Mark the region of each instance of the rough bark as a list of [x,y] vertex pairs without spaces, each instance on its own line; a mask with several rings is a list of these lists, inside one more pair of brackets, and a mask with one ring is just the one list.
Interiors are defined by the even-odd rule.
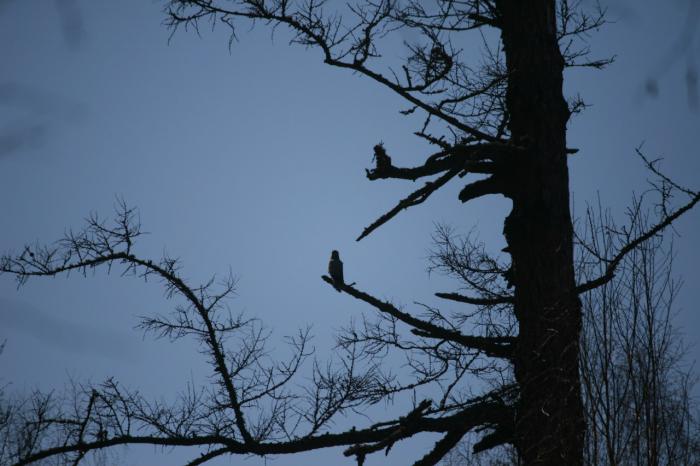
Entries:
[[499,2],[502,15],[502,36],[508,73],[507,101],[512,138],[528,150],[513,163],[506,184],[514,207],[505,222],[504,231],[512,258],[512,283],[514,287],[514,308],[520,328],[514,362],[515,377],[521,387],[521,396],[516,416],[514,443],[526,465],[582,465],[584,425],[578,366],[581,323],[581,306],[575,291],[571,218],[569,208],[569,190],[566,148],[566,128],[569,112],[562,90],[564,62],[556,40],[555,2],[551,0],[531,1],[504,0]]

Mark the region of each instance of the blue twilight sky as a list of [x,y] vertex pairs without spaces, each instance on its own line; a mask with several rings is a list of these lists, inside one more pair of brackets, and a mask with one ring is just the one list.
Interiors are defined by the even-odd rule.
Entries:
[[[259,317],[274,330],[272,345],[283,355],[282,336],[311,323],[319,356],[326,357],[333,345],[333,331],[368,308],[321,282],[331,249],[340,249],[347,279],[374,294],[414,308],[413,301],[437,304],[432,293],[454,288],[444,278],[426,273],[426,258],[435,222],[447,222],[465,231],[475,226],[494,249],[502,247],[501,228],[509,204],[499,199],[482,199],[463,206],[456,199],[459,183],[448,186],[423,205],[404,213],[360,243],[353,241],[360,231],[415,186],[405,182],[368,182],[363,172],[371,163],[372,145],[383,140],[396,162],[409,165],[425,155],[428,148],[412,135],[418,120],[400,116],[401,100],[367,79],[322,65],[319,53],[289,46],[282,29],[273,38],[264,26],[242,31],[229,53],[226,30],[176,34],[169,44],[159,1],[0,0],[0,147],[0,251],[18,248],[28,241],[52,242],[69,227],[78,228],[89,211],[110,216],[116,195],[139,207],[145,231],[151,232],[137,247],[141,255],[156,258],[165,251],[182,259],[184,275],[194,283],[231,270],[240,278],[238,295],[230,307]],[[658,2],[614,2],[609,12],[617,21],[589,39],[595,56],[617,55],[617,62],[604,72],[580,70],[567,74],[567,94],[579,93],[593,106],[570,122],[569,145],[582,151],[571,159],[571,181],[577,212],[599,192],[604,202],[620,214],[635,192],[645,188],[646,175],[632,153],[641,142],[649,155],[666,157],[665,168],[679,183],[700,187],[697,134],[700,129],[700,114],[689,106],[685,69],[700,57],[700,37],[680,53],[674,44],[682,34],[688,1]],[[170,310],[159,285],[100,271],[93,276],[34,280],[18,290],[10,277],[0,277],[0,340],[8,340],[0,361],[0,378],[13,391],[61,388],[72,378],[97,382],[110,376],[153,397],[167,397],[210,374],[201,357],[188,342],[154,342],[133,329],[139,315]],[[678,300],[678,325],[692,345],[691,361],[699,359],[700,291],[696,264],[700,262],[700,213],[694,212],[678,221],[676,272],[686,281]],[[157,455],[148,447],[121,452],[123,465],[179,464],[197,453],[193,451]],[[268,464],[353,464],[336,450],[269,460]],[[433,439],[427,438],[402,444],[389,458],[390,464],[406,464],[417,458]],[[233,458],[211,464],[262,464],[261,460]],[[659,81],[656,99],[644,90],[649,77]],[[387,464],[385,457],[369,458],[368,464]]]

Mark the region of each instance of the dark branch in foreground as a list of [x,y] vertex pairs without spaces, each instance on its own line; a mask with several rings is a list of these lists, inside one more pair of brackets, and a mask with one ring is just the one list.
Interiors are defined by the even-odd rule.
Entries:
[[418,461],[414,463],[414,466],[432,466],[438,464],[441,460],[462,438],[466,432],[464,429],[455,429],[448,432],[442,439],[437,442],[431,451]]
[[410,437],[421,432],[465,432],[483,424],[507,424],[512,414],[511,409],[498,402],[482,402],[467,406],[456,414],[444,417],[427,417],[422,414],[431,404],[426,400],[406,416],[389,423],[389,427],[378,428],[374,427],[361,430],[351,430],[340,433],[303,437],[288,441],[244,443],[229,437],[220,435],[183,437],[173,436],[142,436],[124,435],[91,442],[79,442],[46,449],[27,456],[16,462],[14,466],[23,466],[45,459],[68,453],[82,453],[122,445],[144,445],[182,447],[221,445],[223,447],[214,450],[189,464],[197,464],[222,454],[251,454],[263,456],[270,455],[291,454],[323,448],[353,445],[345,451],[346,456],[362,456],[391,446],[397,441]]
[[489,298],[478,298],[467,296],[457,293],[435,293],[435,296],[448,300],[469,304],[481,306],[493,306],[501,304],[509,304],[513,302],[513,298],[509,296]]
[[[398,309],[390,303],[382,301],[351,286],[343,284],[336,284],[340,289],[357,299],[366,302],[381,312],[389,315],[412,327],[412,334],[451,341],[483,352],[489,356],[510,359],[515,342],[515,338],[509,337],[486,337],[465,335],[456,330],[441,327],[429,322],[415,317]],[[331,285],[334,285],[333,279],[325,275],[321,278]]]
[[373,223],[364,229],[362,233],[355,241],[359,241],[370,234],[373,231],[397,215],[400,211],[422,203],[433,193],[453,178],[459,174],[460,169],[452,169],[433,181],[428,182],[421,188],[402,200],[393,208],[388,212],[380,217]]
[[672,224],[677,219],[685,213],[693,208],[700,200],[700,193],[692,193],[692,199],[684,205],[673,212],[668,214],[657,224],[644,233],[635,238],[622,247],[612,259],[606,261],[608,264],[605,272],[599,277],[582,284],[576,287],[576,292],[580,294],[590,291],[607,283],[614,278],[616,270],[619,265],[625,256],[633,251],[643,243],[661,232]]
[[414,181],[422,177],[435,175],[453,169],[461,169],[469,173],[492,174],[497,170],[499,164],[503,164],[509,159],[521,153],[522,149],[510,144],[498,143],[485,143],[469,145],[460,144],[453,146],[443,143],[443,149],[427,158],[425,163],[420,166],[407,168],[393,166],[391,158],[381,143],[374,147],[375,168],[366,171],[367,178],[371,180],[384,179],[402,179]]
[[[115,222],[111,225],[92,215],[85,230],[70,233],[51,246],[27,245],[19,255],[4,255],[0,260],[0,272],[15,275],[21,284],[31,277],[54,276],[73,272],[86,273],[101,266],[122,268],[122,273],[144,278],[155,277],[164,282],[167,298],[180,297],[184,302],[170,315],[142,317],[140,328],[171,339],[193,336],[201,345],[212,371],[212,387],[198,390],[191,386],[174,405],[149,401],[109,380],[98,386],[80,386],[68,394],[73,399],[59,400],[53,395],[35,394],[26,413],[12,419],[12,428],[19,434],[10,457],[12,464],[23,465],[51,458],[60,463],[77,464],[89,453],[121,445],[140,444],[173,447],[201,447],[206,451],[188,463],[195,466],[226,454],[267,455],[287,454],[337,446],[348,446],[347,456],[363,457],[421,432],[446,433],[445,439],[418,464],[425,464],[464,433],[475,428],[498,425],[508,426],[513,418],[512,401],[504,402],[500,389],[481,397],[467,400],[454,388],[480,354],[501,358],[510,358],[515,339],[510,337],[485,337],[465,335],[455,328],[444,327],[431,320],[417,318],[348,285],[337,285],[345,292],[374,306],[381,316],[407,324],[420,342],[406,344],[391,333],[368,335],[378,345],[412,345],[412,349],[427,358],[425,365],[417,360],[413,366],[415,381],[396,385],[391,375],[381,374],[375,366],[359,367],[366,355],[357,349],[362,340],[345,342],[339,364],[323,368],[316,362],[313,367],[312,384],[298,392],[290,390],[290,382],[309,355],[307,331],[289,340],[294,354],[286,363],[266,357],[265,334],[255,321],[232,316],[223,302],[234,290],[232,278],[223,282],[223,289],[215,293],[212,281],[193,288],[180,276],[177,260],[165,257],[157,262],[141,258],[134,252],[134,241],[142,234],[134,211],[121,204]],[[324,433],[336,415],[389,399],[398,392],[411,390],[429,383],[443,383],[443,396],[435,408],[426,400],[408,414],[366,428],[334,433]],[[230,340],[241,341],[237,346],[229,347]],[[453,367],[451,380],[446,376]]]

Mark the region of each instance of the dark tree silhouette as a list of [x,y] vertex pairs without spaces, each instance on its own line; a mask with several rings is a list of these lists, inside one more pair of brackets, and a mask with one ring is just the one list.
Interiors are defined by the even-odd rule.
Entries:
[[[613,280],[582,296],[583,316],[580,371],[586,419],[586,434],[584,444],[584,464],[592,466],[619,465],[700,465],[700,414],[697,403],[690,394],[698,378],[688,362],[688,349],[674,321],[675,301],[682,283],[673,273],[674,249],[671,234],[658,234],[642,243],[623,259]],[[627,223],[624,228],[618,227],[609,211],[604,210],[601,203],[587,209],[584,217],[576,221],[576,254],[577,278],[581,281],[599,275],[606,268],[602,258],[607,257],[623,244],[648,230],[653,215],[645,208],[643,195],[635,198],[627,212]],[[472,465],[519,465],[516,452],[511,446],[493,450],[487,454],[473,454],[472,447],[479,437],[469,433],[444,459],[443,466]],[[463,271],[462,258],[476,251],[472,240],[458,236],[448,229],[441,228],[436,238],[437,249],[432,259],[436,266],[458,271]]]
[[[577,100],[567,103],[562,90],[564,68],[574,66],[603,67],[611,60],[591,60],[576,38],[602,25],[602,12],[587,13],[568,1],[540,0],[525,2],[514,0],[416,1],[370,0],[348,4],[344,13],[330,11],[325,2],[274,0],[168,0],[168,24],[174,28],[221,22],[230,27],[234,39],[240,23],[251,21],[290,28],[294,43],[319,50],[325,63],[360,74],[395,92],[406,101],[405,114],[424,114],[424,123],[415,134],[436,148],[420,166],[399,167],[381,143],[374,147],[375,165],[366,172],[369,180],[433,178],[363,230],[358,241],[407,208],[424,202],[445,184],[469,177],[458,197],[463,203],[491,194],[503,195],[513,203],[503,229],[509,259],[492,258],[476,243],[444,270],[460,276],[468,293],[438,293],[440,298],[477,307],[450,317],[429,306],[414,314],[352,286],[323,277],[329,284],[376,309],[378,318],[347,329],[338,339],[344,357],[336,364],[313,363],[312,385],[296,393],[289,383],[309,355],[305,331],[290,340],[295,355],[287,362],[268,361],[264,347],[266,334],[257,321],[230,315],[221,303],[234,289],[233,281],[192,286],[180,276],[178,262],[168,257],[156,262],[137,256],[132,246],[141,232],[131,210],[122,206],[114,226],[91,217],[87,229],[48,247],[28,246],[20,255],[7,255],[0,269],[21,279],[87,270],[103,265],[162,280],[170,296],[178,296],[184,303],[170,316],[145,317],[142,328],[173,339],[191,335],[202,344],[216,377],[212,389],[188,393],[172,407],[148,401],[112,382],[77,390],[67,405],[37,395],[27,415],[18,416],[8,456],[17,465],[52,457],[76,464],[90,451],[126,444],[206,447],[206,452],[189,464],[201,464],[217,456],[234,454],[277,455],[341,445],[361,465],[369,454],[389,451],[396,442],[426,431],[442,436],[414,465],[434,465],[470,431],[484,433],[473,448],[477,452],[512,443],[523,465],[579,465],[583,463],[585,423],[580,376],[581,295],[611,281],[625,257],[700,201],[699,193],[675,185],[647,163],[660,178],[661,207],[657,224],[631,235],[603,258],[601,274],[576,284],[567,158],[578,151],[566,146],[566,126],[572,113],[583,108]],[[333,432],[331,422],[339,414],[361,410],[374,403],[431,386],[438,397],[415,402],[411,410],[374,425]],[[416,31],[420,38],[406,43],[402,61],[383,58],[386,36],[402,30]],[[398,375],[381,366],[381,359],[395,350],[405,355],[411,373]],[[482,42],[484,53],[479,64],[465,63],[460,44],[473,38]],[[467,376],[478,375],[491,387],[478,396],[468,396]],[[671,192],[687,195],[689,200],[674,210],[669,205]],[[475,315],[487,319],[480,326],[472,327]]]
[[[688,351],[673,321],[675,302],[681,283],[671,272],[675,253],[668,235],[656,235],[643,243],[624,258],[614,279],[583,297],[584,318],[581,365],[584,402],[587,418],[586,465],[691,465],[700,463],[700,428],[696,404],[689,393],[697,378],[687,364]],[[629,212],[626,228],[618,228],[610,215],[599,206],[588,210],[583,222],[577,260],[580,278],[594,276],[600,271],[600,258],[605,257],[621,243],[626,243],[630,236],[638,236],[648,229],[651,214],[642,208],[643,196],[634,200]]]

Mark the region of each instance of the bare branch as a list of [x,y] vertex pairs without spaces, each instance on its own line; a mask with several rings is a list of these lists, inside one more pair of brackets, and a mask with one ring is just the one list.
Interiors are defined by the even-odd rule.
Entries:
[[[508,337],[484,337],[465,335],[456,330],[441,327],[415,317],[398,309],[390,303],[385,302],[345,284],[339,286],[341,290],[358,299],[371,305],[381,312],[392,316],[412,327],[419,335],[451,341],[479,350],[490,356],[504,358],[510,358],[515,339]],[[330,277],[322,276],[323,280],[332,285],[333,281]]]
[[672,224],[672,223],[686,212],[692,209],[700,200],[700,193],[695,193],[689,202],[663,218],[661,221],[642,234],[633,239],[620,249],[614,257],[607,261],[608,265],[604,273],[599,277],[577,286],[576,293],[584,293],[596,288],[607,283],[614,278],[616,269],[624,257],[640,245],[656,235]]
[[373,223],[364,229],[362,233],[355,241],[359,241],[370,234],[373,231],[397,215],[400,211],[422,203],[434,192],[444,185],[450,180],[459,174],[462,169],[452,169],[443,175],[432,181],[428,182],[421,188],[400,201],[395,207],[385,214],[380,217]]
[[455,293],[435,293],[435,296],[448,300],[481,306],[492,306],[502,304],[509,304],[513,302],[513,298],[509,296],[499,297],[490,299],[488,298],[479,298],[471,297]]
[[437,442],[432,450],[421,459],[415,462],[413,466],[432,466],[438,464],[445,455],[459,442],[466,432],[461,429],[454,429],[456,430],[449,431],[441,440]]
[[497,143],[484,143],[471,145],[447,145],[440,151],[428,157],[424,165],[410,168],[402,168],[394,166],[382,144],[375,145],[374,152],[375,168],[371,170],[366,170],[367,178],[371,180],[392,178],[393,179],[405,179],[414,181],[419,178],[434,175],[452,169],[461,169],[467,173],[476,173],[493,174],[502,163],[520,151],[516,146]]

